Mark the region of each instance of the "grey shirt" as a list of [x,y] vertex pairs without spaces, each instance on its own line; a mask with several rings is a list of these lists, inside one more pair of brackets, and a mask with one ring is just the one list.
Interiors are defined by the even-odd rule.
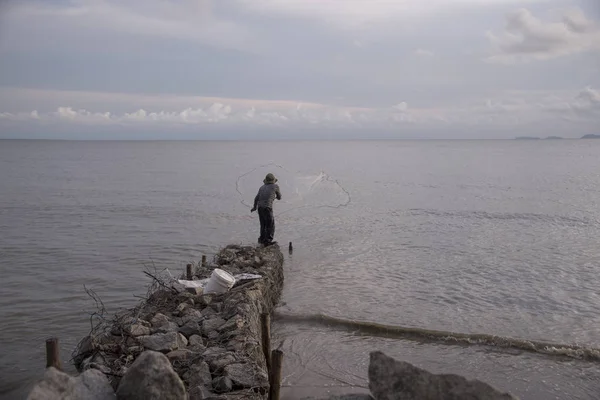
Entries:
[[254,200],[254,208],[272,208],[274,199],[281,200],[281,195],[279,187],[277,184],[265,184],[261,186]]

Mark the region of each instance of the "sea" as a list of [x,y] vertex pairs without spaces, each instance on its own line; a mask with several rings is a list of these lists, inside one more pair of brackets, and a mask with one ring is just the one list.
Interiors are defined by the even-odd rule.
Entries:
[[[58,337],[65,370],[75,372],[69,358],[78,341],[90,331],[90,315],[99,309],[88,292],[94,291],[109,314],[137,304],[147,291],[149,280],[144,271],[183,272],[187,263],[210,258],[226,244],[256,244],[259,233],[258,216],[249,209],[267,172],[277,176],[283,198],[275,203],[276,237],[285,255],[285,288],[273,321],[273,346],[284,350],[282,397],[288,399],[368,392],[369,354],[376,350],[434,373],[453,373],[484,381],[524,399],[600,399],[600,310],[600,140],[358,141],[64,141],[2,140],[0,144],[0,399],[23,399],[45,370],[45,339]],[[372,323],[413,331],[434,330],[442,332],[436,339],[425,335],[384,334],[359,328]],[[545,341],[555,344],[532,352],[511,342]],[[497,341],[451,340],[455,334],[492,335]],[[584,351],[564,351],[567,345],[576,345]],[[347,321],[343,324],[329,324],[327,318]]]

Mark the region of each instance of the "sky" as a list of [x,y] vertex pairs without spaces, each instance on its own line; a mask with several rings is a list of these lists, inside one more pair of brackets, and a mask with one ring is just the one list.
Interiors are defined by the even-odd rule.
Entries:
[[0,0],[0,138],[121,139],[496,139],[520,136],[559,136],[576,138],[589,133],[600,133],[600,3],[596,0],[21,0]]

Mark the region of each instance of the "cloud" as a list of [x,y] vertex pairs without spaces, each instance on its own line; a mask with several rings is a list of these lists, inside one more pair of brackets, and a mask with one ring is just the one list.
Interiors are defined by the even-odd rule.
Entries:
[[488,31],[487,36],[492,47],[492,54],[487,60],[491,62],[508,63],[528,62],[536,60],[546,60],[583,52],[600,50],[600,25],[586,17],[581,9],[572,9],[561,12],[557,21],[544,21],[532,14],[529,10],[522,8],[506,15],[506,22],[503,32],[496,34]]
[[414,53],[417,57],[428,58],[434,57],[435,55],[433,51],[422,49],[418,49],[414,51]]
[[318,20],[339,28],[348,29],[370,27],[386,22],[396,24],[399,18],[409,20],[415,17],[422,16],[455,8],[468,7],[483,7],[499,5],[508,5],[544,2],[545,0],[431,0],[428,1],[414,0],[391,1],[387,0],[329,0],[325,1],[311,0],[237,0],[237,3],[252,12],[269,16],[282,16]]
[[61,32],[65,30],[78,31],[84,35],[89,35],[93,32],[103,33],[111,32],[129,36],[166,38],[196,42],[209,46],[232,48],[247,51],[254,42],[251,33],[240,24],[215,14],[212,0],[72,0],[56,3],[38,0],[10,1],[3,15],[3,23],[12,25],[16,31],[23,23],[29,27],[18,40],[23,41],[24,37],[41,28],[45,31]]
[[[441,130],[459,126],[477,129],[505,129],[507,135],[532,123],[540,130],[566,128],[566,136],[579,134],[572,128],[600,126],[600,91],[588,87],[576,93],[550,92],[507,92],[472,102],[445,108],[411,108],[406,101],[388,107],[372,108],[344,107],[312,103],[308,104],[288,102],[263,102],[259,100],[241,102],[234,99],[217,102],[201,107],[188,107],[177,111],[141,109],[118,113],[105,111],[90,111],[86,109],[62,106],[53,111],[44,112],[36,111],[15,113],[0,113],[0,127],[3,123],[20,124],[31,123],[44,126],[62,124],[94,126],[132,127],[170,127],[217,126],[234,128],[240,131],[263,127],[300,129],[315,127],[321,129],[336,129],[343,128],[368,130],[373,129],[396,129],[400,128]],[[559,125],[569,121],[569,125]]]

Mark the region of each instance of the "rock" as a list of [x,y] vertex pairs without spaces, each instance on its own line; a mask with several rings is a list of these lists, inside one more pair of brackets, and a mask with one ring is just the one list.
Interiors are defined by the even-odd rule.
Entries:
[[219,331],[210,331],[207,336],[207,337],[209,340],[210,341],[216,341],[220,336],[218,332]]
[[172,364],[176,362],[187,361],[196,357],[200,355],[200,353],[187,349],[179,349],[170,352],[166,354],[167,357]]
[[203,317],[203,318],[207,318],[207,319],[215,316],[217,313],[214,309],[210,307],[207,307],[203,309],[201,313]]
[[185,312],[185,313],[182,318],[183,325],[184,325],[190,322],[194,322],[199,323],[205,318],[203,314],[199,311],[195,309],[190,309]]
[[119,400],[149,400],[153,399],[176,400],[187,400],[187,395],[185,387],[179,376],[175,372],[166,356],[160,353],[152,351],[145,351],[135,361],[121,380],[116,394]]
[[197,348],[200,347],[205,347],[205,343],[203,338],[199,335],[193,335],[189,337],[188,344],[189,347]]
[[188,321],[184,326],[180,327],[178,331],[182,334],[187,338],[191,337],[193,335],[197,335],[201,333],[201,329],[199,325],[196,321]]
[[198,362],[200,363],[193,364],[184,375],[184,380],[188,383],[190,387],[197,386],[211,386],[212,378],[208,364],[205,362]]
[[210,307],[217,313],[221,313],[223,309],[223,303],[221,302],[213,302]]
[[35,385],[29,394],[26,400],[112,400],[116,399],[114,392],[106,376],[98,370],[92,369],[87,370],[82,374],[76,377],[72,377],[50,366],[46,371],[43,379]]
[[253,388],[268,387],[268,377],[265,372],[247,364],[236,363],[228,365],[224,368],[224,376],[230,378],[236,387],[247,388]]
[[74,364],[78,366],[87,358],[93,353],[94,349],[94,341],[92,337],[88,335],[81,340],[78,345],[76,351],[76,355],[73,360]]
[[240,317],[236,315],[228,320],[227,322],[220,326],[217,330],[222,333],[225,332],[233,331],[243,327],[244,325],[244,320]]
[[207,387],[203,386],[194,386],[189,391],[189,400],[218,400],[225,399],[225,397],[217,395],[210,391]]
[[233,388],[233,383],[231,379],[227,377],[222,376],[216,378],[212,381],[212,385],[214,389],[217,393],[224,393],[229,392],[234,389]]
[[219,373],[226,366],[234,363],[238,361],[233,353],[225,353],[225,354],[217,358],[212,359],[209,363],[210,370],[215,373]]
[[187,345],[187,339],[182,335],[177,332],[170,332],[166,333],[157,333],[152,335],[146,336],[141,336],[137,338],[143,346],[147,349],[166,353],[171,351],[176,350]]
[[186,309],[190,308],[191,306],[189,303],[185,302],[180,304],[179,304],[175,311],[174,310],[173,315],[178,316],[183,316]]
[[152,330],[148,327],[138,323],[130,325],[126,328],[126,332],[132,336],[134,337],[150,335]]
[[109,374],[113,371],[106,365],[104,358],[99,354],[95,354],[83,360],[80,364],[80,368],[84,371],[88,369],[96,369],[100,371],[105,374]]
[[208,335],[208,333],[215,331],[226,322],[223,318],[219,317],[213,317],[213,318],[202,321],[202,331],[204,335]]
[[211,294],[208,294],[204,295],[196,297],[196,301],[200,306],[205,307],[211,304],[213,299],[213,297]]
[[371,352],[370,357],[370,362],[368,374],[369,378],[369,388],[373,397],[379,400],[459,400],[463,399],[480,400],[515,400],[516,398],[507,393],[502,393],[486,383],[476,380],[468,380],[462,376],[451,374],[444,374],[436,375],[405,362],[397,361],[381,352]]
[[204,288],[202,287],[186,287],[185,291],[193,295],[202,295],[204,290]]
[[151,319],[151,325],[153,329],[153,333],[165,333],[173,331],[177,331],[178,325],[163,314],[158,313]]

